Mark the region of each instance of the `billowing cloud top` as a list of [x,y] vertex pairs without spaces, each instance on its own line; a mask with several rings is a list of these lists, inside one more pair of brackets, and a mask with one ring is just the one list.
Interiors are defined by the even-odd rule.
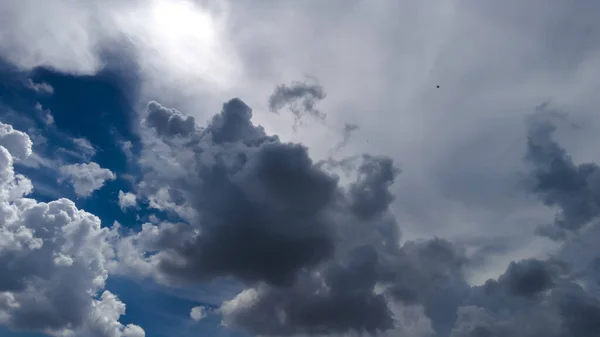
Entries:
[[[211,119],[206,127],[190,124],[184,128],[176,121],[193,120],[181,113],[152,101],[148,106],[143,124],[145,139],[141,162],[145,173],[139,191],[155,208],[175,214],[183,220],[178,223],[149,224],[133,237],[123,239],[117,249],[121,273],[133,272],[168,285],[197,283],[232,276],[248,287],[234,298],[223,303],[219,311],[226,325],[263,336],[361,334],[403,334],[407,318],[402,316],[412,311],[428,323],[418,335],[455,336],[533,336],[543,333],[553,336],[590,336],[597,321],[593,313],[600,308],[600,302],[586,293],[564,262],[552,259],[514,261],[503,275],[480,286],[469,286],[464,272],[471,262],[460,247],[442,239],[401,243],[398,225],[390,206],[394,199],[390,189],[399,172],[390,158],[368,154],[324,162],[313,162],[302,145],[282,142],[251,122],[252,110],[238,98],[223,104],[223,110]],[[570,310],[578,310],[585,314],[575,322]],[[337,169],[348,178],[345,183],[330,169]],[[522,320],[531,322],[527,331],[520,328]],[[197,309],[191,313],[198,319],[206,313]],[[531,124],[532,133],[544,124]],[[537,118],[547,124],[541,111]]]
[[117,233],[101,227],[100,218],[77,208],[73,202],[67,199],[61,199],[43,204],[25,196],[33,191],[31,181],[15,172],[13,166],[15,158],[25,159],[31,152],[31,141],[26,134],[13,130],[10,125],[0,124],[0,130],[4,130],[0,147],[0,205],[1,209],[0,244],[0,323],[16,330],[40,331],[59,336],[137,337],[144,336],[144,331],[137,325],[121,325],[118,320],[125,311],[125,306],[116,296],[104,289],[107,273],[107,266],[114,256],[111,242]]

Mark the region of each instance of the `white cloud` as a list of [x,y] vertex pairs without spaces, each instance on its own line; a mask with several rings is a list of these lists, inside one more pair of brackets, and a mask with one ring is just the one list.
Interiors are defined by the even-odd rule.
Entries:
[[[151,77],[152,81],[146,82],[154,91],[168,88],[153,80],[161,79],[173,86],[181,76],[190,76],[189,84],[195,86],[199,82],[221,87],[235,80],[237,73],[237,61],[226,40],[221,38],[222,22],[225,15],[225,2],[211,2],[212,7],[221,7],[220,16],[212,15],[194,0],[153,0],[149,1],[129,0],[122,1],[112,0],[107,1],[91,0],[74,3],[69,0],[55,0],[40,7],[36,0],[24,0],[17,3],[0,3],[0,11],[7,14],[1,25],[12,28],[0,38],[0,48],[2,56],[25,70],[40,66],[48,66],[66,72],[81,74],[93,74],[105,66],[102,54],[113,49],[111,42],[128,40],[141,70]],[[27,44],[21,43],[24,36],[29,40]],[[63,30],[67,27],[71,27],[68,34]],[[29,10],[33,5],[37,6],[35,11]]]
[[118,321],[118,317],[125,314],[125,304],[119,300],[117,296],[108,291],[104,291],[98,300],[94,300],[93,305],[93,309],[89,325],[76,332],[76,336],[94,336],[119,337],[145,337],[145,332],[141,327],[132,324],[124,325]]
[[54,88],[49,84],[44,82],[38,83],[34,83],[30,78],[27,83],[27,86],[31,89],[39,93],[46,94],[53,94],[54,92]]
[[2,146],[12,153],[12,157],[19,160],[23,160],[27,158],[32,152],[31,148],[32,146],[32,142],[28,135],[20,131],[14,129],[11,125],[0,123],[0,146]]
[[[0,323],[13,329],[44,332],[53,336],[138,337],[144,335],[143,330],[135,325],[125,326],[117,321],[125,312],[125,306],[117,297],[105,291],[99,299],[94,298],[104,287],[108,272],[107,265],[115,255],[109,241],[118,238],[116,231],[102,228],[98,217],[77,208],[73,202],[67,199],[60,199],[45,204],[26,197],[32,190],[31,182],[25,177],[14,172],[13,157],[31,153],[31,143],[25,134],[19,133],[9,139],[18,141],[7,142],[5,137],[0,147],[0,243],[0,270],[4,271],[0,283]],[[0,130],[11,130],[10,126],[0,123]]]
[[207,311],[205,307],[203,306],[195,306],[197,307],[193,307],[190,312],[190,318],[195,321],[199,321],[203,319],[207,316]]
[[116,175],[108,169],[102,168],[95,162],[85,163],[65,165],[60,168],[60,172],[63,177],[61,178],[67,180],[72,184],[76,194],[81,197],[89,197],[95,191],[103,187],[106,182],[116,179]]
[[130,192],[124,192],[120,190],[118,195],[118,199],[119,205],[122,211],[124,211],[129,208],[135,208],[137,205],[137,199],[136,195]]

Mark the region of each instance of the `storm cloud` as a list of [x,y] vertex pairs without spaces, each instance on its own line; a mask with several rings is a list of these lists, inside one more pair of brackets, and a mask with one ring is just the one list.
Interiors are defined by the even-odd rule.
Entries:
[[600,167],[594,163],[588,163],[576,164],[561,146],[554,140],[553,135],[557,129],[557,123],[566,124],[563,116],[546,110],[543,105],[528,120],[528,131],[526,161],[531,165],[532,169],[529,182],[530,191],[539,197],[543,203],[557,209],[556,219],[553,224],[540,227],[538,233],[557,239],[565,239],[568,234],[576,233],[586,226],[600,215]]
[[[314,334],[356,332],[374,333],[391,329],[395,327],[386,294],[374,291],[378,283],[402,284],[414,291],[423,292],[419,276],[409,280],[401,278],[394,269],[409,264],[416,269],[420,268],[412,255],[400,249],[398,225],[389,209],[393,196],[389,190],[399,171],[389,158],[365,154],[346,161],[343,169],[355,175],[354,180],[344,186],[337,176],[311,160],[305,147],[298,144],[280,142],[279,137],[267,135],[262,127],[252,124],[252,110],[238,98],[224,104],[221,112],[213,117],[207,126],[186,134],[156,125],[152,115],[158,103],[150,103],[147,118],[143,123],[148,129],[146,168],[147,172],[140,186],[147,199],[158,200],[185,219],[187,223],[148,225],[138,235],[147,250],[159,250],[145,262],[156,267],[154,276],[166,283],[184,283],[205,281],[215,278],[232,276],[250,287],[246,293],[256,297],[251,307],[237,306],[235,299],[223,309],[230,324],[256,333],[269,335],[305,333]],[[446,252],[436,253],[437,241],[433,241],[422,254],[430,255],[428,262],[447,257]],[[266,325],[264,319],[275,312],[283,313],[285,319]],[[156,160],[165,160],[178,168],[162,172],[155,169],[162,166]],[[150,186],[169,186],[166,193]],[[418,270],[422,278],[429,279],[427,272]],[[164,112],[170,112],[180,118],[172,109],[160,108]],[[174,116],[167,116],[161,119],[167,124]],[[160,157],[153,154],[158,150],[162,151]]]
[[[231,276],[246,288],[235,297],[224,302],[219,310],[227,326],[259,335],[272,336],[363,334],[400,334],[404,328],[396,312],[406,310],[420,311],[430,327],[420,332],[426,337],[432,331],[437,336],[534,336],[541,333],[561,337],[574,333],[587,337],[596,323],[592,315],[578,323],[567,308],[593,314],[598,301],[580,289],[567,265],[556,259],[529,259],[511,263],[502,275],[479,286],[472,286],[466,281],[465,270],[472,263],[461,246],[440,238],[401,243],[400,225],[390,207],[395,197],[390,190],[401,171],[389,157],[366,154],[314,163],[303,145],[283,142],[252,122],[252,110],[238,98],[225,102],[221,111],[203,127],[196,125],[185,129],[164,127],[150,116],[158,109],[165,115],[159,121],[189,120],[184,114],[161,106],[155,102],[149,104],[146,119],[142,122],[145,138],[141,161],[145,174],[139,185],[140,195],[157,208],[177,214],[182,222],[146,224],[141,232],[117,245],[122,271],[137,272],[169,285],[198,283]],[[527,160],[542,163],[539,146],[547,132],[539,124],[530,124]],[[546,139],[544,151],[567,162],[568,157],[557,144]],[[524,318],[534,323],[526,329],[518,329]],[[541,169],[532,171],[537,178]]]
[[[267,136],[260,127],[256,127],[250,122],[251,110],[240,100],[234,99],[224,104],[222,112],[214,117],[207,127],[188,135],[188,139],[173,146],[173,160],[185,170],[184,177],[162,177],[170,180],[170,193],[180,195],[183,203],[194,211],[193,227],[200,229],[201,234],[170,248],[173,252],[160,258],[160,270],[182,281],[196,281],[212,277],[232,275],[249,282],[260,281],[281,285],[291,283],[300,269],[315,265],[333,254],[334,228],[331,219],[336,200],[337,178],[318,169],[309,157],[306,148],[300,145],[280,142],[277,137]],[[184,135],[177,129],[169,129],[169,134],[156,127],[147,119],[147,124],[160,136],[171,142],[173,137]]]

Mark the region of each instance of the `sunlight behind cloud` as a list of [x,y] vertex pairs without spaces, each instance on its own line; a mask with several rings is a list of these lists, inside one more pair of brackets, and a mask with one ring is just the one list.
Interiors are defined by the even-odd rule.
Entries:
[[[185,92],[228,89],[240,72],[240,63],[237,55],[225,36],[225,28],[228,10],[220,5],[220,1],[212,2],[210,8],[191,0],[130,0],[118,1],[114,0],[75,2],[71,0],[57,0],[49,4],[39,4],[38,10],[32,12],[27,9],[37,1],[23,0],[28,6],[18,5],[22,2],[0,2],[0,56],[14,62],[17,67],[25,70],[43,66],[74,74],[95,74],[106,66],[105,52],[109,50],[131,51],[128,55],[139,70],[147,96],[173,88],[185,88]],[[27,36],[28,44],[20,42],[23,36]]]
[[[227,87],[237,70],[236,61],[220,34],[223,18],[188,0],[153,0],[148,3],[139,4],[134,10],[123,16],[117,16],[117,21],[135,45],[138,51],[140,64],[146,76],[154,83],[162,83],[166,79],[168,83],[180,83],[187,86],[198,82],[206,82],[218,87]],[[160,77],[160,81],[153,77]]]

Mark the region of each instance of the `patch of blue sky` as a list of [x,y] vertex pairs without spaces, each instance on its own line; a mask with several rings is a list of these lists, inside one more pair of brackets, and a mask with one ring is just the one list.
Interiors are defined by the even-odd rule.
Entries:
[[[71,199],[81,208],[100,217],[104,226],[111,226],[116,220],[125,228],[137,228],[153,214],[162,219],[178,221],[170,215],[150,209],[143,204],[134,209],[121,210],[118,204],[118,191],[132,191],[132,182],[127,177],[138,173],[135,161],[130,161],[122,146],[123,142],[131,142],[134,157],[139,149],[139,141],[133,131],[135,118],[132,99],[135,88],[129,86],[128,76],[135,76],[122,71],[105,71],[93,76],[78,76],[59,74],[47,69],[39,69],[27,75],[0,64],[0,121],[11,124],[17,129],[28,133],[34,142],[34,157],[26,162],[15,165],[17,170],[32,179],[35,189],[32,197],[41,201],[48,201],[63,197]],[[204,306],[213,313],[223,300],[231,298],[242,289],[233,281],[222,281],[186,288],[164,288],[152,282],[113,276],[108,278],[107,289],[118,295],[127,304],[127,313],[122,319],[122,323],[134,323],[144,327],[147,337],[186,336],[206,335],[226,337],[243,335],[221,327],[219,314],[211,314],[199,321],[193,321],[190,317],[190,310],[196,306]],[[78,198],[68,182],[60,182],[58,168],[62,164],[68,164],[93,161],[117,174],[117,180],[106,182],[104,186],[87,198]],[[43,335],[24,332],[13,332],[0,327],[0,336],[38,337]],[[48,119],[46,111],[53,116],[50,124]],[[36,91],[32,84],[43,85]]]

